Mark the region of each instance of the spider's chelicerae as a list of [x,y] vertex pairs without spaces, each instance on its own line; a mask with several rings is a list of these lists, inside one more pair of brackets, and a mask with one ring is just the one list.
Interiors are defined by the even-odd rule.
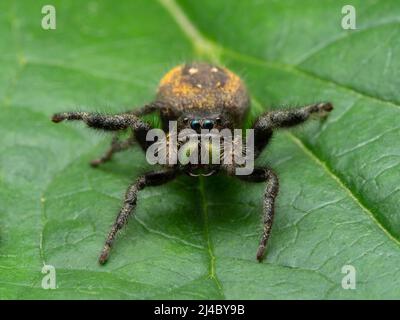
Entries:
[[[205,63],[192,63],[178,66],[169,71],[161,80],[155,101],[138,109],[124,113],[113,115],[83,112],[68,112],[53,114],[52,121],[57,123],[66,120],[83,120],[89,127],[109,131],[131,130],[131,136],[122,142],[115,136],[109,149],[102,157],[91,162],[91,166],[96,166],[111,159],[114,153],[127,149],[137,142],[143,151],[147,150],[151,144],[145,137],[152,127],[138,117],[142,115],[158,112],[161,118],[163,131],[168,135],[169,121],[176,121],[178,132],[184,129],[192,129],[200,135],[202,129],[229,129],[240,128],[250,104],[247,91],[241,79],[236,75],[227,69]],[[235,162],[228,164],[194,164],[190,162],[186,164],[177,163],[164,165],[163,169],[146,173],[142,175],[128,187],[122,207],[109,233],[99,259],[100,264],[104,264],[107,260],[112,246],[118,232],[127,222],[136,205],[138,192],[148,186],[160,185],[172,180],[180,174],[198,175],[202,171],[206,176],[221,172],[231,175],[235,175]],[[313,114],[320,116],[324,116],[333,109],[332,103],[318,103],[298,108],[267,112],[258,117],[252,127],[254,131],[254,154],[256,158],[267,145],[276,129],[294,126],[304,122]],[[262,260],[271,230],[274,214],[274,204],[278,191],[278,177],[270,167],[257,167],[248,175],[236,175],[241,180],[252,182],[266,182],[266,186],[263,200],[263,231],[256,256],[258,260]]]

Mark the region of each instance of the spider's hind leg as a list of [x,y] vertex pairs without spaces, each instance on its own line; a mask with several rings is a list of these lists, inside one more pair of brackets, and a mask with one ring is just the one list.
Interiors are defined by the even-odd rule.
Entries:
[[103,264],[107,261],[113,244],[118,233],[127,223],[130,216],[133,212],[136,207],[137,201],[138,192],[146,187],[151,186],[155,186],[164,184],[172,180],[177,176],[178,172],[176,169],[166,169],[168,170],[155,171],[147,173],[141,176],[132,184],[128,187],[123,204],[117,217],[114,223],[111,228],[106,240],[102,251],[99,258],[99,263]]
[[133,134],[125,140],[121,141],[120,141],[118,137],[118,133],[115,133],[110,146],[109,148],[102,156],[91,161],[90,164],[92,167],[96,167],[102,164],[111,160],[115,152],[116,153],[125,150],[132,146],[134,143],[134,136]]
[[262,261],[270,235],[274,217],[275,209],[275,200],[277,196],[279,189],[279,181],[277,176],[275,172],[269,168],[266,167],[262,168],[255,168],[252,174],[245,176],[237,176],[239,179],[250,182],[267,182],[267,184],[264,192],[263,203],[263,230],[256,256],[257,260],[260,262]]

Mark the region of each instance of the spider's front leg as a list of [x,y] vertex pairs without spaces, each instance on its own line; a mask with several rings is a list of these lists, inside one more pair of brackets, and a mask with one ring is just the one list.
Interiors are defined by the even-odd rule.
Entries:
[[310,116],[315,115],[323,117],[333,110],[333,105],[328,102],[314,104],[303,107],[291,109],[270,111],[260,116],[255,122],[253,126],[255,137],[255,152],[257,156],[260,153],[268,143],[275,129],[292,127],[301,124],[310,118]]
[[109,115],[97,113],[81,112],[65,112],[61,113],[57,113],[53,115],[52,120],[53,122],[58,123],[65,120],[80,120],[86,123],[90,127],[107,131],[116,131],[125,129],[129,127],[135,131],[137,130],[149,128],[149,125],[141,120],[135,115],[127,113],[125,113],[114,115]]
[[107,260],[118,231],[122,229],[126,224],[130,215],[136,206],[138,192],[148,186],[153,186],[160,185],[172,180],[177,176],[178,172],[177,170],[172,169],[168,170],[152,172],[147,173],[141,176],[132,184],[127,189],[123,205],[117,217],[115,222],[112,227],[105,242],[104,247],[99,258],[99,263],[104,264]]
[[[135,135],[133,134],[129,136],[126,140],[119,141],[118,137],[118,133],[116,133],[113,138],[111,144],[109,148],[103,155],[98,158],[93,160],[90,162],[91,166],[96,167],[106,162],[110,161],[115,153],[126,150],[135,144]],[[149,114],[161,110],[163,105],[156,101],[143,106],[143,107],[133,109],[132,111],[126,112],[127,113],[137,116],[137,117]]]
[[134,133],[136,140],[145,151],[148,146],[148,142],[146,140],[146,134],[152,128],[149,124],[143,121],[134,114],[126,113],[111,115],[97,113],[81,112],[64,112],[54,114],[52,118],[52,122],[58,123],[65,120],[72,121],[80,120],[86,123],[89,127],[109,131],[118,131],[131,128]]
[[274,216],[274,212],[275,199],[278,193],[279,189],[279,181],[277,176],[273,170],[265,167],[266,168],[255,168],[251,175],[238,175],[237,177],[242,180],[250,182],[263,182],[267,181],[267,185],[264,192],[263,205],[263,233],[259,245],[256,256],[257,260],[261,263],[271,231]]

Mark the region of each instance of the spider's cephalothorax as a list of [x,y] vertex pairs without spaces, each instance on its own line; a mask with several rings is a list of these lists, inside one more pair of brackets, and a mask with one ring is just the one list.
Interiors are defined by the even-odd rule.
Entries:
[[[178,133],[189,128],[199,137],[202,133],[202,129],[232,130],[241,128],[244,118],[249,107],[249,99],[245,86],[239,77],[227,69],[206,63],[190,63],[173,68],[161,80],[155,101],[138,109],[124,113],[113,115],[83,112],[64,112],[53,115],[52,121],[59,122],[66,120],[82,120],[90,127],[110,131],[132,130],[130,137],[121,142],[115,134],[110,149],[101,157],[91,162],[91,166],[96,166],[111,159],[114,153],[128,148],[137,142],[145,152],[153,143],[146,140],[146,135],[153,128],[139,117],[156,111],[161,115],[163,129],[167,137],[171,136],[169,127],[170,121],[176,121],[176,126]],[[240,166],[234,162],[227,164],[197,164],[187,163],[186,165],[166,163],[164,169],[145,173],[129,186],[121,209],[110,231],[99,259],[101,265],[107,261],[111,247],[118,232],[127,222],[136,205],[138,191],[148,186],[153,186],[162,184],[172,180],[179,174],[184,173],[197,176],[199,171],[206,176],[220,172],[224,172],[229,175],[235,175],[235,167]],[[258,117],[252,127],[254,131],[254,153],[257,157],[268,143],[274,131],[279,128],[295,126],[307,120],[312,114],[323,116],[333,109],[332,104],[328,103],[317,103],[303,107],[267,112]],[[278,191],[278,179],[273,170],[267,167],[257,167],[249,175],[236,175],[239,179],[251,182],[267,182],[263,200],[263,231],[256,257],[261,262],[270,233],[274,214],[274,204]]]

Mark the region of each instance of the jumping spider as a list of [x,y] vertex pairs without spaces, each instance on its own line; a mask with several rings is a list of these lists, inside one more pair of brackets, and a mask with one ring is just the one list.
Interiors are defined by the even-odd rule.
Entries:
[[[177,121],[178,131],[189,127],[199,133],[202,128],[208,129],[239,128],[243,123],[244,117],[249,108],[249,97],[242,80],[228,69],[205,63],[191,63],[178,66],[169,71],[161,80],[155,101],[136,110],[114,115],[83,112],[68,112],[53,114],[52,121],[56,123],[66,120],[82,120],[90,127],[110,131],[131,130],[131,136],[121,143],[115,135],[109,150],[101,157],[91,162],[91,166],[97,166],[111,159],[114,153],[127,149],[136,141],[145,152],[150,145],[146,138],[146,134],[152,128],[149,124],[141,120],[139,116],[155,112],[159,112],[162,122],[162,130],[168,133],[169,121]],[[206,165],[190,163],[186,165],[165,165],[162,170],[149,172],[142,175],[128,187],[122,207],[109,233],[99,259],[100,264],[104,264],[107,260],[113,243],[118,232],[127,222],[130,215],[136,206],[138,192],[148,186],[160,185],[172,180],[179,174],[183,173],[193,175],[201,170],[206,175],[211,175],[221,171],[229,175],[235,175],[235,163],[228,165]],[[318,103],[298,108],[266,112],[256,119],[252,127],[254,131],[254,154],[256,158],[267,145],[276,129],[294,126],[304,122],[313,114],[324,116],[333,109],[332,103]],[[271,230],[274,214],[274,204],[279,188],[278,177],[270,167],[258,167],[249,175],[237,175],[239,179],[251,182],[267,182],[263,202],[263,231],[256,256],[258,261],[262,260]]]

